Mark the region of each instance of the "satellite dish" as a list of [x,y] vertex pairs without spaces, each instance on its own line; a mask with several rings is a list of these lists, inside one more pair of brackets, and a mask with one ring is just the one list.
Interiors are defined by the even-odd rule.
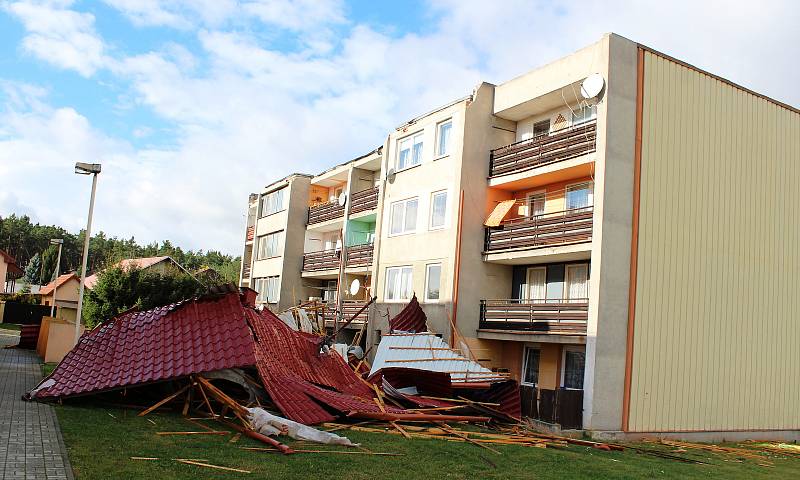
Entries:
[[393,184],[395,180],[396,176],[396,172],[394,168],[390,168],[387,173],[386,177],[388,182],[391,184]]
[[358,292],[360,288],[360,282],[358,279],[354,279],[351,283],[349,289],[349,293],[353,296],[357,295]]
[[595,98],[600,95],[605,85],[605,81],[603,77],[600,73],[594,73],[586,78],[581,84],[581,95],[586,99],[590,99]]
[[337,202],[338,201],[339,206],[343,206],[346,204],[347,200],[347,193],[348,192],[344,191],[339,195]]

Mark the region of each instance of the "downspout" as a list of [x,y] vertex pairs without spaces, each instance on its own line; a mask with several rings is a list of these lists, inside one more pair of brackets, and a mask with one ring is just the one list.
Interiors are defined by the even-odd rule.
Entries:
[[[373,243],[372,286],[372,292],[371,297],[378,297],[378,282],[380,270],[380,253],[383,217],[384,203],[386,192],[389,145],[391,136],[389,134],[381,150],[381,165],[378,203],[376,211],[375,239]],[[367,334],[367,342],[371,345],[374,341],[372,332],[368,329]],[[376,320],[379,318],[376,301],[372,311],[376,312]]]
[[459,289],[461,250],[461,246],[463,215],[464,190],[461,188],[459,200],[458,223],[456,237],[455,267],[453,281],[453,312],[451,321],[450,344],[452,348],[455,348],[455,331],[457,327],[458,295]]

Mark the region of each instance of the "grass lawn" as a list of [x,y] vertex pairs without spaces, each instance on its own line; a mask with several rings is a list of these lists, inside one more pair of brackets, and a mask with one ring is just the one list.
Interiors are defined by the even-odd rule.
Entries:
[[[774,467],[763,467],[750,460],[740,463],[731,458],[692,450],[682,454],[706,461],[712,465],[694,465],[638,454],[630,450],[623,452],[607,452],[573,445],[563,449],[508,446],[497,446],[501,456],[471,444],[425,439],[405,439],[396,435],[346,431],[339,432],[375,452],[397,452],[404,456],[378,456],[302,453],[286,456],[278,454],[243,450],[238,447],[264,445],[243,436],[237,443],[230,443],[231,436],[202,435],[158,436],[157,431],[197,431],[202,429],[176,414],[159,413],[137,418],[136,411],[97,406],[83,407],[65,405],[55,407],[77,479],[152,479],[273,478],[282,480],[320,478],[382,480],[436,478],[458,479],[565,478],[573,479],[620,478],[717,478],[721,479],[800,478],[800,459],[773,458]],[[202,459],[212,464],[250,470],[252,474],[236,473],[177,463],[174,458]],[[328,450],[346,448],[304,444],[295,448]],[[131,456],[160,457],[158,461],[130,460]],[[216,422],[206,422],[215,428],[220,428]],[[647,448],[658,448],[652,444],[643,444]]]
[[17,332],[21,330],[21,326],[17,324],[5,323],[0,323],[0,330],[4,330],[15,331]]

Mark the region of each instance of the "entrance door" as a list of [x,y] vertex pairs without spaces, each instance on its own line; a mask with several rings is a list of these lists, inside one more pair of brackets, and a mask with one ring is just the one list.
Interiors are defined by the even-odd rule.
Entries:
[[588,264],[575,264],[566,266],[565,300],[569,302],[585,302],[588,298]]
[[546,267],[536,267],[527,269],[527,283],[528,287],[527,300],[536,303],[544,303],[546,300]]

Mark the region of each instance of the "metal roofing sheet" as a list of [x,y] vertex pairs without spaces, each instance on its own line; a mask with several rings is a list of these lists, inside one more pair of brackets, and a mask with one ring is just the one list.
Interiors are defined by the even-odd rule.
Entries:
[[391,331],[414,332],[424,332],[428,331],[426,322],[427,318],[417,299],[415,294],[407,305],[394,317],[389,320],[390,327]]

